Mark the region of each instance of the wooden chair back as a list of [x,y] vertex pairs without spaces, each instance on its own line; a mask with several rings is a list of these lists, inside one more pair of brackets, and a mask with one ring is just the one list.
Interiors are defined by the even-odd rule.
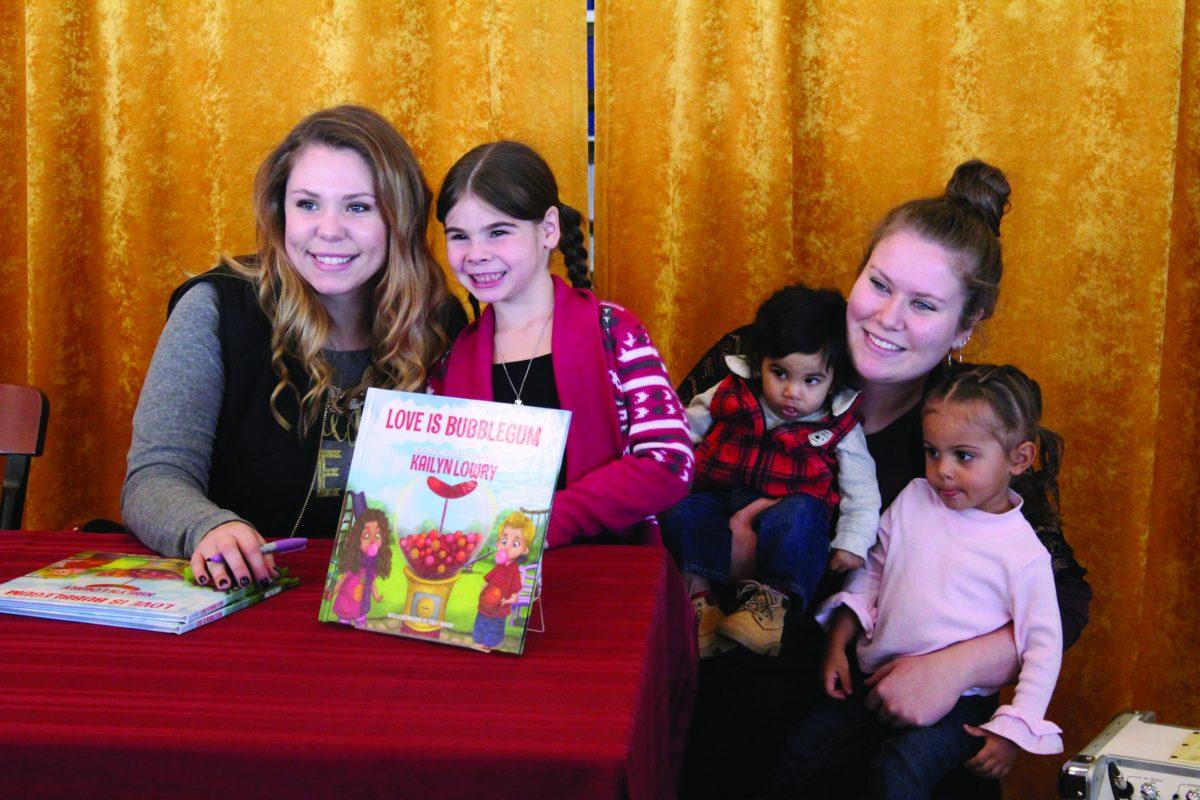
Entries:
[[49,401],[43,392],[36,388],[10,384],[0,384],[0,455],[5,457],[5,473],[2,499],[0,503],[0,529],[15,530],[21,527],[31,457],[40,456],[43,450],[49,413]]

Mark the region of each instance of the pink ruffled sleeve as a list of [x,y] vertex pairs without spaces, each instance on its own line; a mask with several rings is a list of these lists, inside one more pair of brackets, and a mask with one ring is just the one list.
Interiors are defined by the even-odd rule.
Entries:
[[1021,664],[1021,668],[1012,703],[999,708],[983,728],[1012,741],[1026,751],[1037,754],[1055,754],[1063,751],[1060,728],[1044,718],[1060,670],[1062,653],[1062,635],[1052,570],[1048,554],[1042,553],[1019,573],[1012,588],[1014,636]]
[[1024,710],[1013,705],[1002,705],[982,728],[1012,741],[1028,752],[1045,755],[1061,753],[1063,749],[1061,730],[1057,725],[1039,716],[1032,716]]

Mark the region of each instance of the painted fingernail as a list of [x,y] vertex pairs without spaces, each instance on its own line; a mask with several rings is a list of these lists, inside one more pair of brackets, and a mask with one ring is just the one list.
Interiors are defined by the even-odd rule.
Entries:
[[243,576],[239,579],[239,583],[243,586],[249,585],[251,579],[247,576]]
[[199,575],[196,579],[199,584],[204,585],[208,583],[208,577],[205,575]]
[[270,579],[263,578],[258,581],[259,585],[263,588],[269,587],[270,583]]
[[229,580],[225,578],[221,578],[217,584],[219,589],[224,589],[228,588],[229,584]]

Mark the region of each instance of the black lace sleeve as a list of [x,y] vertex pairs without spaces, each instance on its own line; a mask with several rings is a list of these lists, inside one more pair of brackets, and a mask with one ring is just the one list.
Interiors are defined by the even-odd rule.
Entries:
[[1092,597],[1092,590],[1085,578],[1086,571],[1077,561],[1073,549],[1066,540],[1060,526],[1035,528],[1036,534],[1051,557],[1062,626],[1064,651],[1077,641],[1089,619],[1089,608]]
[[742,340],[751,328],[748,324],[726,334],[705,353],[682,381],[676,391],[685,407],[691,402],[692,398],[715,385],[730,373],[725,361],[725,356],[742,354]]

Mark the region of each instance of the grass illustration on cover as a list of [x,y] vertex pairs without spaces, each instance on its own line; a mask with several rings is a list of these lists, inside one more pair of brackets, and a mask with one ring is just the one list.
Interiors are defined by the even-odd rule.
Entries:
[[567,435],[570,412],[370,388],[363,410],[319,618],[371,631],[490,651],[522,653],[532,604],[537,593],[545,535]]

